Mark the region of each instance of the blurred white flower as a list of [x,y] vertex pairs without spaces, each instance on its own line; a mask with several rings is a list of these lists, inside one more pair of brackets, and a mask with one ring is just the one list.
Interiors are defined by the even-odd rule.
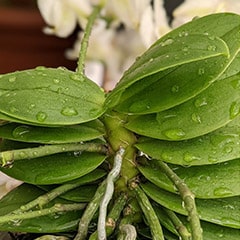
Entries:
[[199,17],[210,14],[220,12],[229,12],[240,13],[240,1],[238,0],[210,0],[212,1],[206,0],[197,1],[195,0],[184,0],[186,1],[173,11],[174,20],[172,25],[174,28],[179,26],[186,22],[190,21],[195,17]]

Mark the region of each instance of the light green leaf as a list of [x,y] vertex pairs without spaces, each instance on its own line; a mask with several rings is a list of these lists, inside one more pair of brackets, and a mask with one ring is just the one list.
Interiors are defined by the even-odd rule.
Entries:
[[47,127],[33,126],[24,124],[10,123],[0,126],[0,137],[6,139],[18,141],[37,143],[51,144],[62,143],[71,143],[75,142],[88,141],[100,137],[104,134],[104,126],[100,121],[94,120],[94,121],[83,123],[79,125],[75,125],[58,127],[46,128]]
[[48,184],[56,184],[66,182],[80,177],[85,175],[89,173],[98,167],[104,160],[106,156],[96,153],[84,152],[76,155],[73,153],[68,153],[56,154],[44,157],[41,157],[33,159],[19,160],[14,163],[12,168],[1,168],[1,171],[12,177],[23,181],[28,183],[35,184],[43,185]]
[[[231,197],[240,195],[240,186],[238,181],[240,170],[240,159],[236,159],[224,163],[211,165],[189,167],[189,168],[177,166],[175,165],[171,167],[176,174],[182,179],[184,179],[184,181],[197,198],[212,199],[216,198],[220,198]],[[161,172],[158,166],[157,160],[152,160],[150,165],[140,166],[138,168],[143,175],[147,179],[159,187],[171,192],[177,193],[177,191],[173,184],[165,174]]]
[[204,91],[195,97],[182,104],[167,110],[154,114],[145,115],[132,118],[126,126],[129,129],[141,135],[164,140],[182,140],[189,139],[203,135],[222,127],[237,117],[240,113],[240,89],[239,85],[240,79],[240,74],[228,78],[217,81]]
[[[234,197],[219,199],[195,199],[198,212],[201,220],[203,220],[217,224],[223,226],[239,229],[240,227],[239,217],[240,213],[240,197]],[[167,208],[183,215],[187,215],[187,212],[182,205],[181,197],[175,194],[166,191],[150,183],[141,184],[141,186],[147,195],[159,204]]]
[[104,93],[97,85],[84,76],[76,75],[78,74],[61,68],[56,69],[39,67],[35,69],[28,70],[1,75],[0,82],[0,113],[14,119],[15,118],[24,123],[28,122],[34,125],[45,125],[49,126],[54,125],[71,125],[89,121],[97,118],[103,114]]
[[136,146],[139,150],[147,154],[153,158],[160,159],[166,162],[185,166],[202,165],[213,164],[227,161],[233,159],[240,158],[240,150],[238,146],[240,145],[240,118],[238,117],[224,127],[205,135],[195,138],[183,141],[166,141],[142,137],[139,140]]

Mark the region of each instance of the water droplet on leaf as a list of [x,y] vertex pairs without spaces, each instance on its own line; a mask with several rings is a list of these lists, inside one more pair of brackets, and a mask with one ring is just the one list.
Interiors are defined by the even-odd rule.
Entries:
[[13,76],[9,78],[9,82],[11,82],[11,83],[16,81],[16,76]]
[[163,132],[164,135],[168,138],[172,140],[180,140],[184,138],[186,134],[185,133],[182,129],[178,128],[174,128],[176,129],[170,129]]
[[201,123],[202,122],[201,118],[197,113],[193,113],[191,117],[194,122],[197,123]]
[[204,74],[205,73],[205,69],[203,68],[199,68],[198,71],[198,75],[200,75],[200,76]]
[[240,104],[238,102],[234,102],[231,104],[230,111],[230,119],[232,119],[236,117],[240,114]]
[[30,128],[29,126],[21,125],[23,126],[19,126],[14,129],[12,133],[13,137],[20,138],[18,137],[23,138],[24,136],[24,135],[30,132]]
[[185,154],[184,152],[183,159],[184,161],[188,163],[195,161],[199,161],[201,158],[192,154],[188,152],[186,152]]
[[195,107],[200,108],[198,107],[206,106],[208,104],[206,98],[199,98],[197,99],[196,99],[194,103]]
[[161,46],[165,46],[170,45],[174,42],[174,40],[170,38],[161,43]]
[[78,112],[75,108],[71,107],[66,107],[62,109],[61,114],[65,116],[74,116],[78,115]]
[[44,112],[41,111],[37,113],[36,118],[39,122],[44,122],[46,120],[47,116],[48,115]]
[[179,86],[177,85],[173,85],[171,89],[172,94],[173,93],[177,93],[179,90]]
[[233,191],[228,188],[224,187],[218,187],[220,188],[216,188],[214,191],[214,195],[218,197],[223,197],[230,196],[234,193],[231,192]]

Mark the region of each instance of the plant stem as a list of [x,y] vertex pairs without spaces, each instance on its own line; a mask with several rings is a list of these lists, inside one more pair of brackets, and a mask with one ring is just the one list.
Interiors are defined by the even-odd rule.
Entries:
[[58,203],[53,206],[54,207],[46,208],[41,210],[37,210],[29,212],[27,212],[16,214],[10,214],[3,216],[0,217],[0,224],[5,223],[10,221],[14,222],[15,221],[20,221],[22,220],[34,218],[47,215],[62,212],[60,213],[65,212],[72,211],[81,210],[85,208],[86,204],[60,204]]
[[88,43],[91,31],[95,20],[99,14],[101,7],[99,6],[95,6],[91,14],[88,19],[88,21],[86,27],[84,31],[84,33],[81,44],[81,50],[80,48],[78,63],[77,72],[81,74],[82,76],[84,73],[84,68],[86,57],[87,50],[88,46]]
[[46,145],[38,147],[32,148],[19,149],[15,150],[5,151],[0,153],[0,164],[2,167],[11,165],[16,160],[30,159],[45,156],[54,154],[58,153],[74,151],[82,151],[95,152],[106,153],[106,149],[104,145],[95,143],[73,143],[69,144],[64,144]]
[[203,239],[202,234],[202,230],[199,217],[198,215],[196,206],[195,201],[195,197],[186,184],[173,172],[171,168],[169,168],[167,164],[161,161],[158,161],[159,166],[161,169],[175,185],[177,188],[184,203],[185,209],[187,210],[188,214],[189,221],[190,223],[192,236],[192,240],[201,240]]
[[106,186],[106,180],[102,182],[102,183],[98,188],[92,200],[88,205],[81,218],[79,223],[78,232],[74,239],[75,240],[85,240],[87,235],[88,229],[89,224],[97,210],[100,204],[100,202],[105,192]]
[[77,182],[75,183],[67,183],[60,186],[43,195],[42,195],[30,202],[20,207],[20,209],[14,211],[10,214],[15,214],[22,213],[31,209],[35,207],[35,206],[39,206],[41,208],[48,203],[57,197],[66,192],[78,187],[83,184],[81,182]]
[[119,227],[120,232],[118,238],[118,240],[135,240],[137,238],[137,234],[136,230],[134,226],[130,224],[124,224]]
[[[119,218],[120,215],[126,203],[127,198],[126,194],[120,194],[120,195],[116,200],[112,208],[107,217],[106,224],[106,232],[107,236],[110,236],[113,232],[116,226],[116,223]],[[89,240],[97,240],[98,238],[98,232],[96,231],[90,236]]]
[[185,226],[181,221],[176,215],[174,212],[166,208],[164,208],[164,212],[165,211],[172,222],[175,228],[181,237],[182,240],[191,240],[191,235]]
[[161,226],[159,222],[159,220],[148,198],[139,186],[134,182],[132,182],[131,185],[131,187],[135,193],[139,204],[146,218],[151,231],[152,237],[153,240],[164,240],[164,237]]
[[101,202],[99,211],[98,230],[98,239],[101,240],[105,240],[107,239],[106,234],[105,224],[106,222],[107,208],[110,201],[114,192],[114,183],[118,177],[120,173],[122,164],[122,160],[125,149],[121,147],[117,153],[114,159],[114,164],[112,169],[108,175],[107,180],[106,190],[103,198]]

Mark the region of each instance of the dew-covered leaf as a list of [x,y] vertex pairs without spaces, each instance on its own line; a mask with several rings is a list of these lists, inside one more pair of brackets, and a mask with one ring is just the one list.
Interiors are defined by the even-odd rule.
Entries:
[[0,126],[0,137],[3,138],[17,141],[30,142],[34,143],[34,142],[47,144],[70,143],[75,142],[88,141],[99,137],[104,134],[104,128],[100,121],[96,120],[90,122],[84,123],[77,125],[66,126],[56,127],[44,127],[28,125],[24,124],[10,123]]
[[[40,217],[34,218],[29,219],[21,221],[14,221],[3,224],[0,224],[0,231],[13,231],[21,232],[46,233],[63,232],[67,231],[76,230],[78,222],[82,212],[80,211],[72,211],[59,214],[52,214]],[[0,200],[0,216],[7,214],[19,208],[23,205],[33,200],[46,192],[40,189],[35,186],[28,184],[23,184],[18,187],[9,193]],[[74,203],[63,199],[57,198],[45,207],[51,207],[55,203]]]
[[238,146],[240,145],[240,118],[238,117],[231,122],[226,126],[212,132],[208,134],[195,138],[183,141],[167,141],[148,138],[143,137],[139,139],[138,143],[136,145],[137,148],[146,154],[147,154],[153,158],[160,159],[166,162],[185,166],[213,164],[227,161],[233,159],[240,158],[240,150]]
[[[198,212],[200,219],[217,224],[223,226],[239,229],[240,227],[239,217],[240,211],[240,197],[238,196],[236,197],[223,198],[215,199],[195,199]],[[161,205],[180,214],[187,215],[187,212],[183,206],[182,201],[180,196],[169,192],[162,189],[150,183],[145,183],[140,185],[147,195],[156,202]]]
[[211,86],[195,97],[182,104],[167,110],[153,114],[144,115],[132,118],[126,126],[129,129],[141,135],[159,139],[175,141],[189,139],[203,135],[222,127],[240,115],[240,89],[239,85],[240,81],[240,73],[234,76],[214,82]]
[[83,76],[81,76],[76,73],[61,68],[55,69],[51,68],[39,67],[35,69],[22,71],[1,75],[0,82],[0,113],[9,117],[18,119],[18,121],[28,122],[34,125],[45,125],[49,126],[54,125],[71,125],[89,121],[97,118],[103,114],[104,93],[95,83]]
[[98,167],[104,160],[106,156],[96,153],[84,152],[80,154],[68,153],[55,154],[48,156],[32,159],[28,159],[15,161],[11,168],[1,168],[1,171],[12,177],[23,181],[28,183],[35,184],[43,185],[48,184],[56,184],[66,182],[80,177],[85,175],[89,173]]
[[[184,181],[197,198],[212,199],[216,198],[220,198],[231,197],[240,195],[240,186],[238,181],[240,170],[240,159],[236,159],[224,163],[211,165],[188,167],[188,168],[175,165],[171,167],[176,174]],[[152,160],[149,165],[141,166],[138,167],[140,171],[144,176],[147,179],[159,187],[171,192],[177,193],[176,188],[166,175],[162,172],[158,166],[157,160]]]

